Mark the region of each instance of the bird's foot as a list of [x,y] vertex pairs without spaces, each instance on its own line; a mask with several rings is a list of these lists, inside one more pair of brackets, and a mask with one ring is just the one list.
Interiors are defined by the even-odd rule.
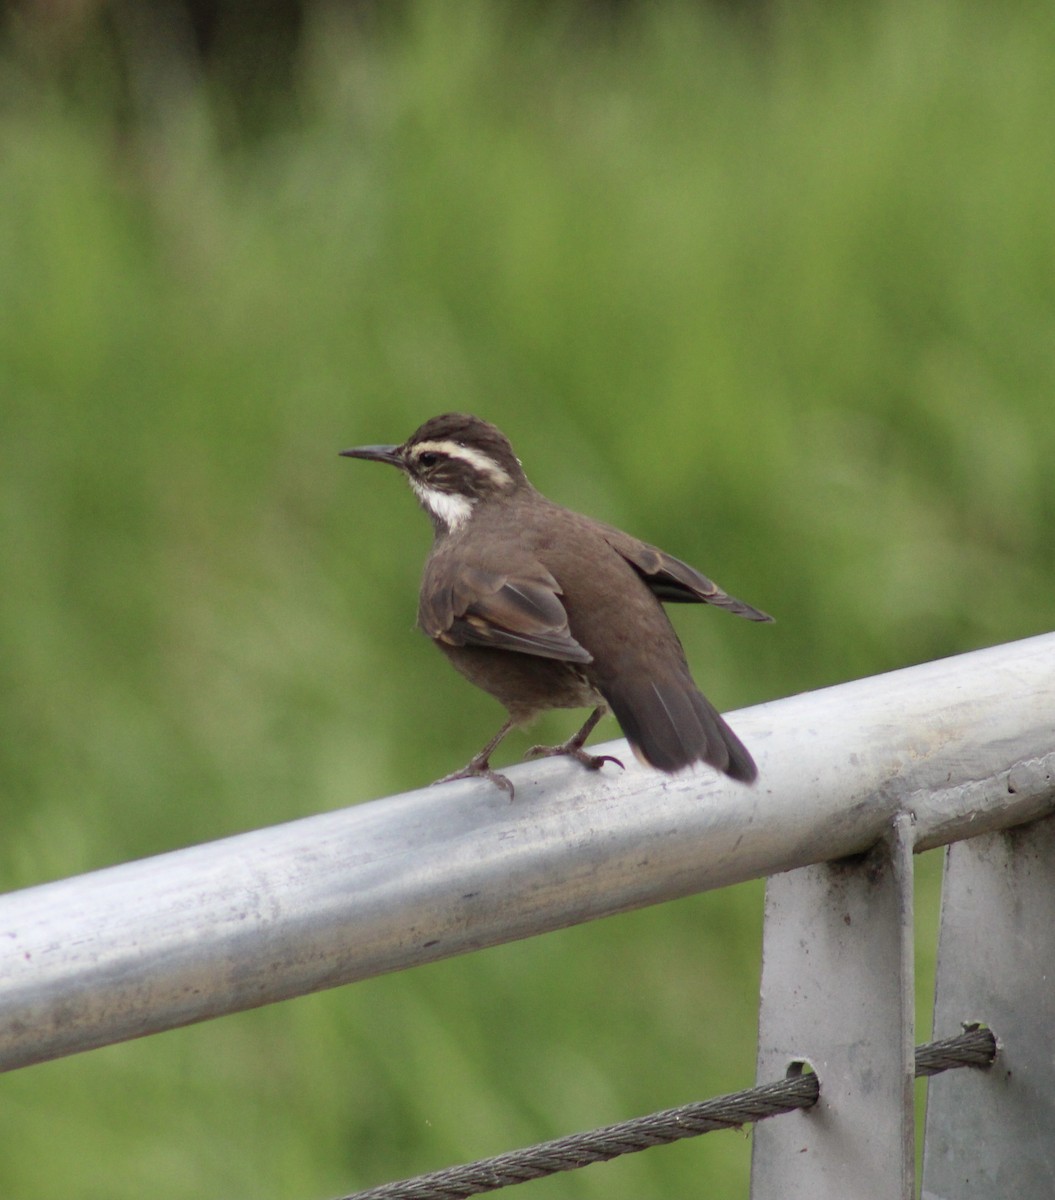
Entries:
[[608,755],[593,755],[587,752],[577,740],[574,738],[562,744],[555,746],[536,745],[527,751],[525,758],[534,758],[564,756],[573,758],[587,768],[591,770],[598,770],[607,762],[615,763],[621,769],[625,769],[624,764],[618,758]]
[[508,792],[511,802],[515,797],[515,790],[511,781],[504,775],[491,769],[487,759],[474,758],[463,768],[435,781],[432,786],[461,779],[486,778],[494,785],[500,789]]

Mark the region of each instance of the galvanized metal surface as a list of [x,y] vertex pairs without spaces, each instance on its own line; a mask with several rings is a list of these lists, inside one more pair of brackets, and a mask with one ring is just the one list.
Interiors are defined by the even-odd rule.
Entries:
[[995,1065],[987,1071],[962,1071],[929,1082],[922,1200],[1050,1200],[1055,1194],[1055,818],[950,846],[947,853],[934,1018],[935,1035],[957,1034],[964,1023],[982,1021],[996,1033],[1001,1048]]
[[744,710],[730,717],[760,763],[760,781],[751,789],[704,770],[672,779],[635,765],[621,742],[607,747],[630,763],[626,772],[585,773],[577,764],[548,760],[512,768],[516,801],[484,782],[461,782],[398,796],[0,897],[0,1068],[10,1069],[751,878],[862,852],[882,837],[899,811],[913,817],[918,849],[1020,823],[1055,809],[1055,635],[1047,635]]
[[759,1081],[780,1078],[796,1060],[806,1060],[821,1078],[821,1096],[815,1108],[754,1127],[751,1200],[846,1200],[847,1196],[877,1200],[912,1200],[914,1165],[913,1077],[914,1057],[912,827],[904,813],[895,818],[888,837],[857,859],[807,867],[771,878],[767,884],[757,1074]]

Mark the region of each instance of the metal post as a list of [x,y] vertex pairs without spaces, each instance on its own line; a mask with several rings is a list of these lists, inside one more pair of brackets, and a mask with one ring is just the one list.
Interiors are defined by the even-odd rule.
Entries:
[[914,1069],[914,1020],[911,820],[899,814],[888,836],[867,855],[853,860],[811,866],[772,878],[767,882],[757,1079],[777,1079],[795,1062],[806,1061],[820,1077],[821,1097],[814,1109],[757,1125],[754,1132],[751,1200],[845,1200],[850,1196],[875,1200],[912,1200],[914,1165],[913,1077]]
[[937,1076],[929,1082],[923,1172],[923,1200],[1048,1200],[1055,1195],[1055,818],[958,843],[948,848],[944,881],[934,1017],[935,1036],[953,1036],[968,1022],[985,1022],[998,1037],[999,1055],[992,1069]]

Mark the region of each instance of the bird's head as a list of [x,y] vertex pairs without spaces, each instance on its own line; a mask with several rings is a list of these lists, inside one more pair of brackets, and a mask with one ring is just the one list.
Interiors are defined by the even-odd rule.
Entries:
[[527,482],[523,469],[508,440],[494,425],[472,415],[449,413],[432,418],[421,426],[401,445],[373,445],[352,448],[339,452],[344,456],[388,463],[403,471],[420,502],[440,530],[452,533],[470,518],[477,503],[487,499],[509,495]]

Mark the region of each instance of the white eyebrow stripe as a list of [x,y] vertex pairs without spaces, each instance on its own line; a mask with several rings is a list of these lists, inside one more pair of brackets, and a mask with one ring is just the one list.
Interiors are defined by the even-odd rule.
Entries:
[[462,445],[453,441],[443,440],[422,442],[415,445],[410,452],[416,460],[424,452],[436,452],[465,462],[490,478],[499,486],[509,485],[511,479],[507,471],[490,456],[472,447]]

